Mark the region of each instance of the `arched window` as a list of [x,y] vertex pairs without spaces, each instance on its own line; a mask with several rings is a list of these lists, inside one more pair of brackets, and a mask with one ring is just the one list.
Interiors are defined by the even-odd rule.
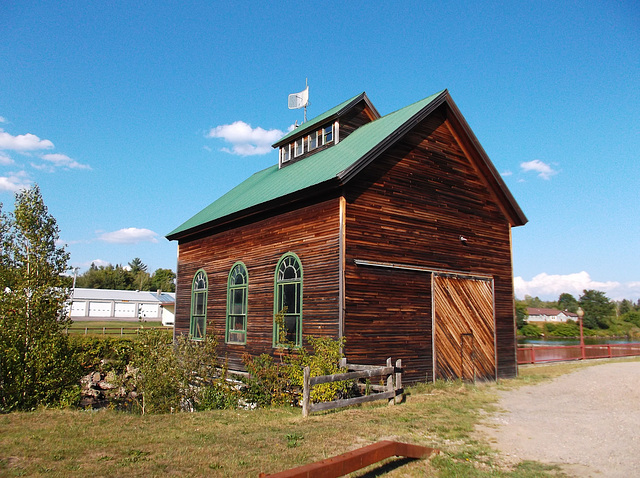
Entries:
[[234,265],[229,273],[227,291],[227,310],[226,333],[226,341],[232,343],[238,343],[242,344],[246,343],[247,312],[248,294],[248,276],[246,268],[243,263],[239,262]]
[[206,317],[207,299],[208,283],[207,276],[204,270],[200,269],[196,273],[193,280],[192,287],[190,329],[190,335],[193,340],[204,340],[206,333]]
[[281,346],[288,345],[301,346],[302,342],[302,298],[303,270],[299,259],[294,253],[287,253],[279,261],[276,269],[275,278],[274,319],[274,346]]

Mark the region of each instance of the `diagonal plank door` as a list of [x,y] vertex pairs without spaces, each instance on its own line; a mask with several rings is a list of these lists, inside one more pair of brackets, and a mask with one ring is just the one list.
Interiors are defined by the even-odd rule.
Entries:
[[493,281],[489,279],[470,278],[448,275],[441,275],[434,273],[433,281],[434,319],[434,374],[436,379],[496,379],[494,302],[493,297]]

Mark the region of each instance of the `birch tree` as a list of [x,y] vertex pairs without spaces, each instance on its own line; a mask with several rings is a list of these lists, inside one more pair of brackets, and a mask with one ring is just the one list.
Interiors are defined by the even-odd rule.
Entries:
[[76,369],[67,338],[62,332],[69,322],[64,306],[69,297],[63,275],[66,271],[69,255],[62,247],[58,246],[59,231],[55,218],[49,214],[37,185],[16,193],[14,212],[4,215],[0,209],[0,410],[30,409],[40,404],[56,403],[76,378]]

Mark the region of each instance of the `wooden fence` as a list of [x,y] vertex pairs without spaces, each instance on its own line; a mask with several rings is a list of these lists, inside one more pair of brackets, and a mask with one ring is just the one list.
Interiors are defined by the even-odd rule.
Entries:
[[[391,358],[387,358],[386,366],[347,364],[345,359],[340,363],[341,368],[347,368],[347,372],[338,374],[310,377],[310,367],[304,367],[303,382],[303,398],[302,407],[303,417],[307,417],[312,412],[328,410],[368,402],[385,399],[389,400],[389,405],[396,404],[396,398],[404,393],[402,386],[402,364],[399,358],[393,366]],[[311,403],[311,388],[315,385],[343,381],[372,378],[373,377],[384,377],[384,385],[368,385],[369,390],[375,392],[364,396],[318,403]]]
[[[68,328],[64,329],[66,335],[116,335],[120,336],[131,335],[137,335],[141,332],[141,327],[79,327],[75,328]],[[162,330],[172,331],[173,327],[157,327]]]
[[517,356],[518,364],[531,364],[573,360],[622,357],[635,356],[640,356],[640,343],[624,343],[620,344],[604,344],[584,345],[584,347],[579,345],[559,346],[519,346],[517,350]]

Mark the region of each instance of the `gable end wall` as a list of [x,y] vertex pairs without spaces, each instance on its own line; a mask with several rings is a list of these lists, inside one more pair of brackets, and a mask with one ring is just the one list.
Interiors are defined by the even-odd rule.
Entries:
[[[399,142],[374,161],[348,184],[346,223],[346,286],[345,329],[347,355],[361,363],[377,363],[389,357],[402,359],[410,381],[432,378],[431,309],[431,274],[424,272],[400,272],[388,269],[375,269],[354,265],[356,259],[381,262],[417,265],[428,268],[488,275],[494,277],[498,377],[514,376],[516,372],[510,225],[498,205],[496,199],[457,143],[442,114],[436,112],[417,126]],[[394,335],[392,342],[375,338]],[[466,245],[460,241],[459,236],[467,238]]]

